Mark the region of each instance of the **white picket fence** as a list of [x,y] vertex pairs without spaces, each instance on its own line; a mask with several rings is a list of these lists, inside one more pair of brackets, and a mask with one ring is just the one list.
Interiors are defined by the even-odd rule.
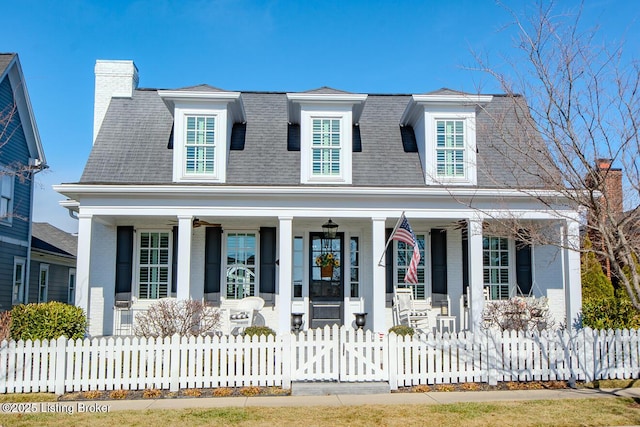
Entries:
[[339,381],[343,382],[388,381],[391,389],[410,385],[474,382],[496,383],[500,381],[628,379],[640,377],[640,334],[638,330],[598,331],[591,330],[544,332],[540,334],[486,331],[473,333],[415,335],[408,337],[359,331],[337,326],[274,337],[178,337],[160,339],[129,337],[110,337],[79,340],[25,341],[3,341],[0,345],[0,393],[54,392],[58,394],[75,391],[157,388],[169,389],[254,386],[279,386],[290,388],[292,381]]

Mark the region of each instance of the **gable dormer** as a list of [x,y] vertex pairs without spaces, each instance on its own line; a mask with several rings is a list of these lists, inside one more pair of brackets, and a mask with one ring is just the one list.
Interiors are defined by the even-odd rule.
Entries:
[[492,96],[468,94],[447,89],[443,89],[429,94],[413,95],[403,114],[401,121],[401,126],[409,125],[413,127],[427,186],[428,185],[451,184],[456,185],[477,185],[476,153],[476,108],[492,101]]
[[244,109],[240,92],[229,92],[207,85],[202,85],[175,90],[162,90],[157,92],[174,116],[173,141],[173,182],[209,182],[222,183],[226,182],[226,170],[232,130],[234,123],[245,123]]
[[299,181],[303,184],[352,184],[352,127],[358,124],[367,96],[366,94],[355,94],[324,87],[311,91],[299,93],[287,93],[289,123],[300,125],[301,176]]

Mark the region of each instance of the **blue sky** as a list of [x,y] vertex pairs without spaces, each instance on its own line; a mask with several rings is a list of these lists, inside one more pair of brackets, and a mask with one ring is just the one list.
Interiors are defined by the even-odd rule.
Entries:
[[[77,224],[57,202],[64,198],[51,190],[51,184],[78,182],[92,146],[94,76],[93,69],[96,59],[133,59],[139,70],[141,88],[175,88],[205,83],[228,90],[247,91],[300,91],[325,86],[361,93],[422,93],[445,87],[466,91],[498,92],[497,85],[485,76],[466,69],[474,63],[471,51],[481,52],[498,66],[513,52],[513,30],[509,14],[492,0],[432,1],[281,1],[226,0],[202,1],[141,0],[82,1],[6,0],[1,8],[4,16],[0,52],[17,52],[20,57],[36,119],[50,169],[37,177],[34,221],[46,221],[69,232],[77,232]],[[599,25],[602,38],[609,42],[625,40],[627,51],[637,56],[640,43],[640,2],[614,0],[586,1],[584,15],[586,25]],[[558,11],[577,10],[578,1],[557,1]],[[527,1],[505,1],[514,10],[525,11]]]

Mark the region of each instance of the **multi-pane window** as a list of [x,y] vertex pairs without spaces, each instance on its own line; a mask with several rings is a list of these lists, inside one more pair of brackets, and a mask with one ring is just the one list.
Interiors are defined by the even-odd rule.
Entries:
[[340,167],[341,146],[340,123],[340,119],[320,118],[312,120],[312,175],[317,176],[339,176],[341,172]]
[[185,155],[185,174],[215,174],[215,117],[211,116],[186,116]]
[[489,289],[489,298],[493,300],[504,299],[509,299],[509,269],[510,263],[509,256],[508,239],[500,237],[483,237],[483,258],[484,286]]
[[411,286],[416,300],[423,300],[428,297],[426,290],[425,277],[425,234],[416,234],[416,238],[418,243],[421,257],[417,268],[418,284],[409,284],[404,282],[406,272],[409,267],[413,253],[413,247],[403,242],[393,240],[396,246],[395,269],[395,286],[401,288]]
[[239,299],[250,296],[256,296],[256,256],[257,242],[256,233],[250,232],[231,232],[227,234],[226,247],[226,254],[227,258],[226,267],[226,297],[230,299]]
[[360,270],[360,266],[359,237],[351,237],[350,242],[350,297],[355,298],[359,297]]
[[436,120],[436,173],[438,177],[461,178],[465,178],[465,143],[464,120]]
[[18,258],[14,260],[13,288],[12,303],[15,305],[24,302],[24,291],[25,273],[26,259]]
[[140,299],[153,299],[164,298],[168,296],[170,277],[170,267],[171,263],[170,256],[170,232],[140,232],[140,238],[138,276],[139,291],[138,294]]
[[11,204],[13,196],[13,183],[14,179],[13,175],[7,172],[3,172],[0,168],[0,221],[10,221],[11,211]]
[[75,304],[75,300],[76,278],[76,270],[74,269],[69,269],[68,284],[68,303],[71,304]]
[[38,299],[38,303],[47,302],[48,294],[49,264],[41,264],[39,271],[39,278]]
[[302,297],[302,291],[304,276],[304,245],[302,236],[295,236],[293,242],[293,268],[292,272],[293,276],[293,297],[297,298]]

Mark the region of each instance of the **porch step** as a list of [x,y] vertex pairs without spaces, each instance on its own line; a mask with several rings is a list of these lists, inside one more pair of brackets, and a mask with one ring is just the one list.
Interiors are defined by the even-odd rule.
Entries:
[[317,396],[324,395],[349,394],[381,394],[390,393],[390,387],[388,382],[292,382],[291,393],[293,395]]

